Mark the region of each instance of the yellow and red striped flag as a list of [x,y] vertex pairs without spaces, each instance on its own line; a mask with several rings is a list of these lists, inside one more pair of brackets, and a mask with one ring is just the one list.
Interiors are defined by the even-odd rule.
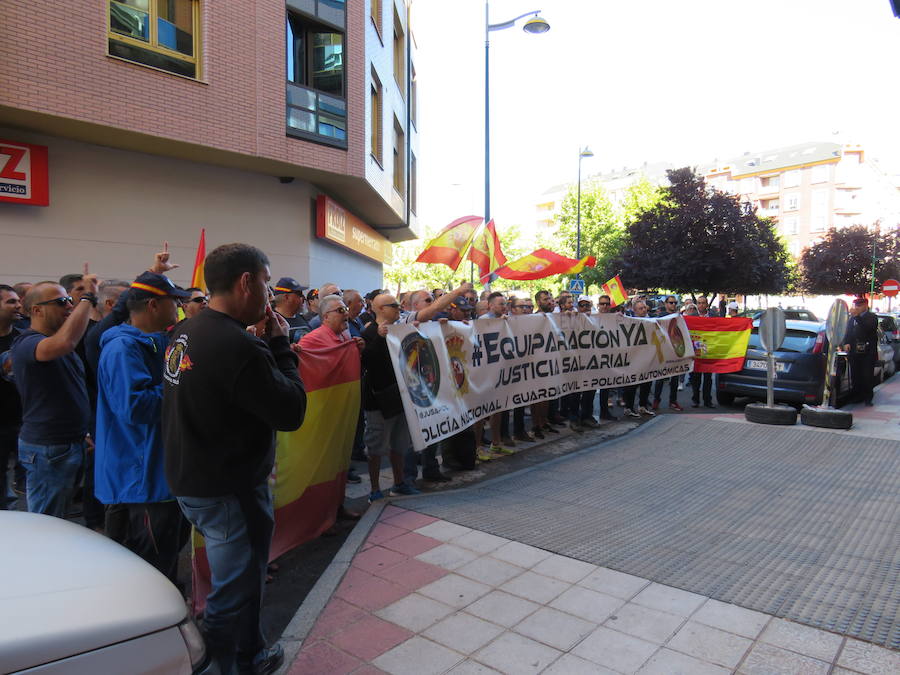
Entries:
[[562,274],[578,274],[586,267],[593,267],[596,263],[594,256],[587,256],[579,260],[562,256],[546,249],[541,248],[534,251],[497,269],[494,273],[500,277],[512,280],[534,280]]
[[694,345],[695,354],[694,361],[694,372],[703,373],[723,373],[740,371],[743,366],[752,327],[752,320],[746,317],[728,318],[715,318],[692,316],[684,316]]
[[471,244],[479,227],[483,221],[483,217],[475,216],[466,216],[453,221],[439,232],[428,244],[416,260],[417,262],[447,265],[455,271],[459,266]]
[[206,294],[206,290],[204,269],[205,253],[205,228],[201,228],[200,237],[197,250],[191,282],[191,287],[200,288]]
[[468,253],[468,258],[478,267],[481,284],[489,283],[492,277],[492,273],[500,267],[506,264],[507,260],[502,251],[500,241],[496,231],[494,221],[490,220],[473,242]]
[[602,285],[603,292],[609,296],[611,300],[611,306],[613,307],[627,302],[628,298],[623,285],[618,275],[617,275]]

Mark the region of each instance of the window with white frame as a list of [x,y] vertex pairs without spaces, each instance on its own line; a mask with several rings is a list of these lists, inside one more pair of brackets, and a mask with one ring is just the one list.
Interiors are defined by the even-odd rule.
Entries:
[[818,183],[829,182],[831,178],[830,172],[832,168],[830,164],[814,165],[811,170],[811,183]]
[[784,202],[784,211],[795,211],[799,210],[800,198],[799,193],[792,193],[785,195]]
[[783,223],[783,230],[784,234],[791,235],[797,234],[798,230],[799,218],[795,216],[792,216],[784,218]]
[[799,186],[800,182],[800,174],[799,170],[792,170],[784,173],[782,183],[783,187],[795,187]]

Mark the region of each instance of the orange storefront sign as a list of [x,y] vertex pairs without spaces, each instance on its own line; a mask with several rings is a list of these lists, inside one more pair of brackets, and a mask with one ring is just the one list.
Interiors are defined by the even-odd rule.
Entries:
[[354,252],[381,263],[390,263],[392,254],[391,242],[327,196],[321,194],[317,199],[317,223],[316,234],[318,238],[326,239]]

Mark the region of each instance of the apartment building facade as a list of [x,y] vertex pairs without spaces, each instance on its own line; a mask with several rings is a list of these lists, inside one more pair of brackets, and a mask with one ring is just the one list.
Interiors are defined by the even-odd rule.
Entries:
[[724,163],[715,162],[699,168],[709,186],[738,196],[742,202],[757,208],[759,214],[773,218],[792,255],[796,258],[807,247],[823,237],[827,229],[859,225],[871,226],[877,223],[883,228],[896,230],[900,222],[900,192],[891,176],[884,173],[876,162],[868,161],[863,146],[823,142],[813,142],[754,153],[748,153]]
[[415,178],[418,136],[415,124],[414,45],[403,0],[247,0],[241,3],[204,0],[75,0],[64,7],[46,0],[10,0],[0,23],[0,270],[3,282],[35,281],[79,270],[85,261],[103,278],[131,278],[147,265],[165,240],[181,268],[172,273],[176,282],[187,283],[201,226],[206,229],[207,249],[235,240],[254,244],[268,253],[273,277],[290,276],[314,287],[331,280],[366,291],[381,285],[382,265],[390,260],[392,243],[417,236]]

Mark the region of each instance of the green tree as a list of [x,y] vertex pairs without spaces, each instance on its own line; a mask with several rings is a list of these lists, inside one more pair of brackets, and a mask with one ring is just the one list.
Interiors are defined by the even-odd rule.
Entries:
[[627,224],[624,244],[620,254],[612,259],[608,271],[620,271],[624,285],[632,288],[673,290],[678,292],[731,293],[776,293],[784,291],[791,281],[790,257],[772,222],[743,207],[736,197],[707,187],[702,177],[688,167],[668,172],[669,186],[660,189],[659,199],[648,208],[642,208],[640,203],[634,204],[633,220]]
[[818,294],[857,294],[869,292],[872,284],[872,271],[873,251],[875,255],[875,287],[877,291],[882,281],[900,276],[900,239],[896,233],[879,233],[878,227],[853,226],[841,229],[830,229],[822,240],[805,249],[800,258],[800,286],[806,292]]

